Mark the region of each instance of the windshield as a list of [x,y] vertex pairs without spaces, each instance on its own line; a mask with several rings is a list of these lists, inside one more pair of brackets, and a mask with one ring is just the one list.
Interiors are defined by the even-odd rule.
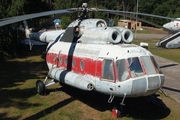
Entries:
[[146,73],[147,75],[159,73],[162,74],[162,70],[161,72],[160,68],[156,62],[153,56],[143,56],[139,58],[137,57],[128,58],[127,60],[125,59],[117,60],[116,63],[116,69],[118,77],[119,82],[120,81],[123,81],[129,79],[131,77],[133,78],[145,75]]
[[156,71],[160,74],[162,74],[162,72],[160,68],[156,62],[153,56],[151,56],[151,59],[155,67]]
[[141,58],[142,62],[146,71],[147,76],[148,75],[152,74],[156,74],[156,71],[152,62],[149,56],[144,56],[142,57]]
[[144,72],[143,71],[138,57],[134,57],[132,58],[128,58],[129,67],[128,67],[130,70],[132,78],[137,77],[144,75]]

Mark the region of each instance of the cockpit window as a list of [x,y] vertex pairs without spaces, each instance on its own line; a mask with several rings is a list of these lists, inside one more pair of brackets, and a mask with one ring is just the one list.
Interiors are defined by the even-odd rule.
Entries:
[[148,56],[145,56],[141,57],[142,62],[146,71],[146,74],[150,75],[151,74],[156,74],[156,72],[153,64],[151,60]]
[[126,61],[125,59],[120,59],[122,60],[117,60],[116,63],[116,68],[118,76],[118,80],[121,81],[123,81],[129,79],[130,77],[128,73],[128,71]]
[[151,56],[151,59],[155,67],[155,69],[160,73],[158,74],[163,74],[160,68],[156,62],[153,56]]
[[103,67],[102,71],[103,69],[102,74],[103,72],[102,77],[103,79],[114,80],[114,75],[113,64],[113,60],[109,59],[104,59],[103,63]]
[[131,69],[130,70],[132,78],[137,77],[144,75],[144,72],[143,71],[138,57],[134,57],[132,58],[128,58],[129,67],[127,67]]

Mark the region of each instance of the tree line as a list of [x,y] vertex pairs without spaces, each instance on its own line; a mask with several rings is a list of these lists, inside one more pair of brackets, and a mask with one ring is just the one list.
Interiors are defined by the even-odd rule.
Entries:
[[[169,17],[176,18],[180,17],[180,1],[178,0],[165,0],[167,1],[162,0],[107,0],[75,0],[77,1],[71,0],[0,0],[0,19],[21,15],[33,13],[43,12],[47,11],[63,9],[79,7],[80,6],[85,2],[88,3],[88,7],[94,7],[98,8],[116,10],[127,11],[131,11],[158,15]],[[18,52],[18,51],[22,49],[22,41],[23,41],[25,37],[24,33],[21,32],[17,30],[12,29],[12,28],[23,27],[22,21],[17,23],[15,23],[8,25],[0,27],[0,54],[7,55],[11,55],[16,56]],[[50,16],[49,16],[38,18],[28,20],[29,26],[34,27],[38,27],[51,17],[54,17],[54,15]],[[91,15],[94,17],[99,17],[103,19],[111,18],[115,19],[116,26],[118,20],[121,19],[126,19],[126,17],[122,16],[116,16],[112,14],[102,13],[96,13]],[[73,14],[69,15],[64,15],[59,17],[62,21],[62,27],[64,28],[73,20],[77,17],[77,14]],[[164,24],[164,23],[170,21],[168,20],[162,19],[144,16],[138,15],[139,18],[145,19],[160,25]]]

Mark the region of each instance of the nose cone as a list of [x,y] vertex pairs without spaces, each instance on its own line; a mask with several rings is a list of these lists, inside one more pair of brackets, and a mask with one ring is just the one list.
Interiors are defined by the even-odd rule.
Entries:
[[175,33],[179,31],[180,27],[179,26],[180,22],[178,21],[171,21],[171,22],[164,24],[163,27],[166,31],[167,29],[169,33]]
[[168,31],[168,33],[173,33],[177,32],[177,28],[175,27],[174,26],[174,22],[170,22],[163,25],[164,30]]
[[167,23],[163,25],[163,28],[169,30],[170,30],[170,23]]

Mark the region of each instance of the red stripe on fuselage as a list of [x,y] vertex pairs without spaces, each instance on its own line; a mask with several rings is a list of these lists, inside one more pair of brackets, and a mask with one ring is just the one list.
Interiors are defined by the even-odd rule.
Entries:
[[[46,61],[49,63],[54,64],[54,62],[57,67],[61,67],[61,68],[74,71],[75,73],[82,74],[88,74],[93,76],[100,77],[102,76],[102,61],[100,61],[89,58],[82,57],[70,56],[61,53],[60,55],[53,53],[47,53],[46,57]],[[57,57],[56,61],[54,61],[54,58]]]

